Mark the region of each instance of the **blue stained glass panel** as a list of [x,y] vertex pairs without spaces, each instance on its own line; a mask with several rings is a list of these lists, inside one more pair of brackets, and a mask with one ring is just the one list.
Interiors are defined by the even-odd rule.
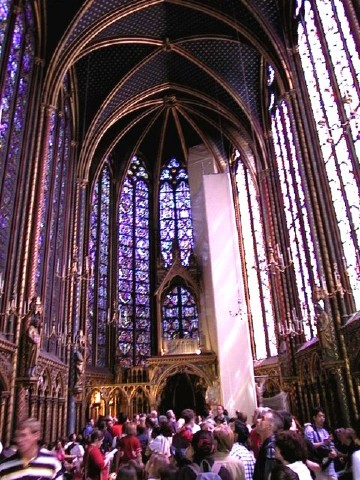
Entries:
[[119,233],[118,269],[120,320],[118,331],[118,350],[120,355],[119,360],[121,367],[144,366],[151,353],[150,314],[150,250],[149,227],[149,194],[148,175],[144,164],[138,157],[134,156],[130,163],[120,196],[118,211]]

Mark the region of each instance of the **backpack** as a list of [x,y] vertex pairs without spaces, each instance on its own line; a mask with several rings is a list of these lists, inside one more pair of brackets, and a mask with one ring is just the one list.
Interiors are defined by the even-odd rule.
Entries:
[[[222,467],[218,465],[213,469],[210,465],[206,460],[202,460],[201,466],[196,463],[192,463],[187,465],[196,475],[196,480],[222,480],[218,473],[219,469],[219,467],[221,468]],[[207,467],[205,471],[204,470],[204,465],[206,462],[207,466]]]

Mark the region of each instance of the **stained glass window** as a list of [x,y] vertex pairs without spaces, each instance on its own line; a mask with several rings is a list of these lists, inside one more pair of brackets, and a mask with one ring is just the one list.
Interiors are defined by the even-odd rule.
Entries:
[[41,206],[41,214],[39,230],[38,245],[38,250],[37,265],[35,279],[35,290],[39,295],[42,290],[42,285],[45,256],[46,239],[47,231],[47,220],[50,207],[51,174],[54,161],[54,152],[56,137],[56,116],[54,112],[52,112],[50,118],[50,128],[48,142],[48,150],[44,165],[45,171],[45,175],[43,185],[43,203]]
[[165,340],[178,339],[199,339],[198,320],[198,313],[196,303],[193,295],[190,290],[182,286],[178,285],[170,289],[165,296],[162,305],[162,323],[163,337]]
[[[43,299],[45,324],[44,329],[50,332],[53,322],[57,324],[58,332],[61,333],[60,320],[63,320],[63,315],[61,291],[61,277],[66,281],[67,264],[63,248],[65,237],[66,205],[70,197],[71,184],[68,180],[69,176],[69,169],[71,134],[71,109],[69,96],[62,94],[63,110],[54,124],[50,137],[50,149],[54,158],[48,158],[47,167],[53,165],[52,177],[47,171],[47,177],[45,182],[46,192],[44,203],[48,204],[48,208],[43,209],[43,220],[40,232],[41,244],[39,259],[39,268],[45,251],[43,247],[46,234],[47,238],[46,261],[46,275],[45,294]],[[63,86],[65,90],[66,79]]]
[[178,241],[181,261],[184,266],[188,266],[193,248],[193,233],[189,186],[188,181],[188,175],[186,169],[181,165],[179,161],[173,158],[168,163],[162,170],[160,177],[160,192],[159,196],[160,214],[160,230],[161,254],[166,268],[172,264],[172,251],[174,239]]
[[105,164],[94,186],[92,195],[90,225],[89,256],[89,262],[90,268],[93,273],[89,280],[88,293],[88,309],[87,330],[88,340],[87,363],[101,367],[107,366],[107,325],[109,306],[109,262],[110,240],[110,188],[111,180],[109,166]]
[[359,256],[360,234],[360,202],[359,187],[355,173],[359,169],[360,139],[360,91],[359,87],[360,71],[360,61],[352,32],[345,14],[343,2],[339,0],[305,1],[303,7],[304,13],[299,26],[299,52],[315,121],[325,168],[328,178],[332,201],[338,224],[343,250],[344,263],[351,287],[356,309],[360,309],[360,260]]
[[239,152],[236,152],[236,181],[238,196],[238,202],[240,211],[241,227],[244,246],[246,265],[246,269],[248,284],[248,293],[250,301],[251,315],[253,322],[253,335],[255,346],[255,350],[254,354],[256,359],[261,359],[277,354],[277,346],[274,323],[274,316],[272,304],[269,277],[269,273],[266,268],[267,262],[262,218],[260,210],[256,186],[252,177],[247,167],[241,159]]
[[312,285],[319,282],[318,268],[310,225],[309,214],[310,202],[306,200],[304,188],[306,188],[305,175],[301,175],[300,165],[301,153],[296,149],[294,137],[295,133],[292,128],[289,116],[288,107],[284,99],[273,111],[272,124],[272,131],[280,185],[289,239],[287,250],[286,261],[289,266],[292,261],[300,303],[297,307],[293,306],[288,314],[291,319],[282,319],[285,326],[290,322],[295,330],[303,329],[306,339],[312,338],[315,330],[314,323],[315,314],[312,298]]
[[119,246],[118,255],[118,275],[119,295],[118,299],[119,311],[118,347],[120,354],[120,365],[127,368],[136,365],[144,366],[151,353],[150,316],[150,250],[149,227],[149,179],[145,165],[136,155],[132,160],[123,184],[118,209],[119,234],[118,241]]
[[1,59],[3,51],[4,41],[5,43],[6,31],[7,27],[9,18],[10,7],[12,2],[12,0],[1,0],[0,3],[0,59]]
[[[0,35],[3,41],[6,36],[9,40],[9,47],[7,57],[1,60],[6,66],[4,70],[4,85],[0,101],[0,203],[0,271],[4,271],[6,267],[6,261],[14,216],[15,199],[21,194],[17,186],[20,169],[20,159],[21,145],[25,131],[24,125],[27,112],[29,87],[31,78],[33,63],[34,39],[31,32],[32,22],[31,10],[27,1],[25,7],[31,12],[26,16],[24,8],[18,8],[12,31],[6,33],[7,18],[9,13],[10,2],[1,2],[0,9]],[[2,58],[6,53],[1,50]],[[0,45],[4,45],[1,40]]]

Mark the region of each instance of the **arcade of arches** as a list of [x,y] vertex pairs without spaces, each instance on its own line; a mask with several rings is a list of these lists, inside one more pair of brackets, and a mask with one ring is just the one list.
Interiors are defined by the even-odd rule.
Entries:
[[82,428],[88,416],[173,410],[178,414],[187,406],[201,415],[220,402],[233,414],[240,409],[250,416],[257,404],[290,409],[302,422],[308,421],[311,406],[322,405],[331,427],[351,425],[360,412],[360,118],[359,3],[354,0],[154,0],[148,3],[140,0],[0,0],[0,441],[8,443],[18,422],[29,415],[40,418],[45,442]]

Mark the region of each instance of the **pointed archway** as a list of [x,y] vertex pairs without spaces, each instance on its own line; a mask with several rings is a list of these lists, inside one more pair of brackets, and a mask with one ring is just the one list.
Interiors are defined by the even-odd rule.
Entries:
[[185,372],[175,374],[169,377],[163,390],[159,407],[159,411],[163,413],[170,409],[174,410],[176,416],[180,417],[181,412],[186,408],[191,408],[199,415],[203,416],[207,414],[207,410],[205,398],[205,388],[199,376]]

